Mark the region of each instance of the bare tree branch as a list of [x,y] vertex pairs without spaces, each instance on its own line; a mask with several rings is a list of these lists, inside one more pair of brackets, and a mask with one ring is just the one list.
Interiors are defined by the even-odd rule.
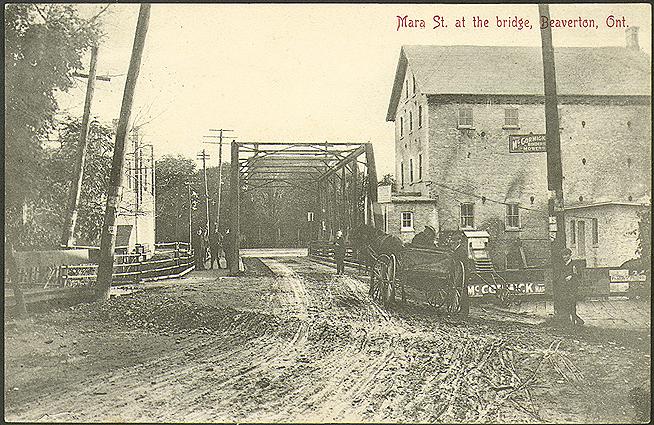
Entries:
[[37,4],[34,4],[34,6],[37,11],[41,17],[44,21],[46,24],[48,21],[48,20],[44,13],[39,7]]
[[113,4],[109,3],[95,15],[92,17],[87,21],[87,25],[89,25],[91,24],[105,12],[106,10]]

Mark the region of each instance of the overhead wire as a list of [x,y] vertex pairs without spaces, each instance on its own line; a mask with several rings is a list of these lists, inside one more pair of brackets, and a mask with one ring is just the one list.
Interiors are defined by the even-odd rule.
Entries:
[[[496,200],[485,196],[472,193],[458,189],[453,188],[448,186],[441,183],[437,183],[433,181],[427,181],[426,183],[435,185],[465,195],[474,197],[483,201],[488,201],[494,203],[505,205],[514,205],[519,209],[531,211],[542,214],[545,216],[549,216],[549,211],[538,208],[534,208],[523,206],[519,204]],[[591,220],[598,217],[590,217],[573,214],[566,212],[566,217],[570,217],[580,219],[584,219]]]

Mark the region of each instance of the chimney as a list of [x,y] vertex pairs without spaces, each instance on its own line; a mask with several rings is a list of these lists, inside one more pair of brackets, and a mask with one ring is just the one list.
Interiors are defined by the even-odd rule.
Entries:
[[636,51],[640,50],[638,39],[638,33],[639,27],[627,27],[625,31],[626,37],[626,47],[630,50]]

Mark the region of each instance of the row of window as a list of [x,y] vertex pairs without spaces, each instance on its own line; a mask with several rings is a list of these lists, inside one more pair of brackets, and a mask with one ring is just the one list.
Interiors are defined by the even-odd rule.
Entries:
[[[520,210],[517,203],[506,204],[505,217],[505,223],[506,229],[516,230],[520,228]],[[460,206],[460,228],[474,228],[474,203],[462,203]]]
[[[418,128],[422,128],[422,115],[423,117],[422,109],[422,105],[418,105]],[[413,112],[409,111],[408,123],[409,125],[409,132],[413,132]],[[404,133],[404,118],[402,115],[400,118],[400,137],[403,137]]]
[[[457,128],[473,128],[474,124],[472,107],[463,107],[458,110],[457,121]],[[504,128],[519,128],[519,112],[517,108],[504,108]],[[418,128],[422,128],[423,116],[423,110],[422,105],[418,105]],[[409,133],[413,131],[413,111],[409,111],[408,116],[408,129]],[[399,122],[399,127],[400,137],[404,137],[404,116],[401,116]]]
[[[418,173],[417,180],[421,182],[423,175],[423,165],[422,154],[418,154]],[[405,180],[404,163],[402,160],[400,163],[400,181],[401,187],[405,187]],[[413,159],[409,159],[409,182],[412,183],[414,182],[414,166]]]
[[[473,120],[473,111],[472,107],[463,107],[458,110],[458,115],[457,126],[460,128],[472,128],[474,123]],[[519,127],[519,114],[517,108],[504,108],[504,127],[513,128]]]
[[[474,203],[462,203],[460,206],[460,227],[463,229],[470,229],[474,228]],[[520,221],[519,208],[518,204],[506,204],[506,228],[514,230],[520,228]],[[414,229],[414,213],[409,211],[401,212],[401,231],[410,231]]]
[[[570,244],[575,245],[579,243],[580,247],[585,246],[586,234],[585,230],[586,222],[582,220],[570,220],[570,233],[571,237]],[[469,228],[474,228],[474,204],[470,203],[462,203],[460,207],[460,227],[464,229]],[[518,204],[506,204],[506,229],[519,229],[520,223],[519,209]],[[410,211],[401,212],[401,231],[414,231],[414,213]],[[592,245],[599,245],[599,227],[597,218],[591,218],[592,236]]]

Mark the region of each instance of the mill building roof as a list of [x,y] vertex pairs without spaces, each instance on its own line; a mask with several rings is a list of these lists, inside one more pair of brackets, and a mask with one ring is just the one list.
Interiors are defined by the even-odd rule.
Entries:
[[[402,89],[407,67],[415,77],[417,87],[421,93],[429,95],[544,95],[542,55],[541,47],[505,46],[468,46],[405,45],[401,48],[386,120],[394,121],[397,107],[402,95]],[[579,96],[651,96],[651,58],[641,51],[620,47],[555,47],[555,62],[557,91],[558,95]]]

